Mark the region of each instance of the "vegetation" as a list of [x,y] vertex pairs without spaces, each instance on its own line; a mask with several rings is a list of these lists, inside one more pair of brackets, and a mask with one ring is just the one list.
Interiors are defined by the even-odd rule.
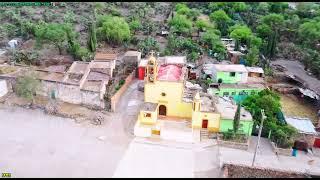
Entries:
[[267,137],[271,132],[271,140],[275,142],[279,147],[287,148],[293,145],[293,138],[298,132],[292,127],[286,124],[282,124],[277,118],[277,113],[281,111],[280,96],[273,92],[269,90],[264,90],[255,95],[251,95],[246,98],[243,102],[244,107],[253,115],[254,123],[254,127],[260,124],[261,116],[261,110],[264,109],[266,117],[263,127],[262,136]]
[[145,39],[144,40],[139,42],[138,44],[138,48],[142,55],[142,57],[143,57],[153,50],[155,51],[159,51],[159,46],[158,42],[153,38],[149,37]]
[[21,97],[25,98],[32,101],[33,102],[36,92],[40,85],[40,83],[39,81],[34,74],[30,73],[30,74],[20,77],[17,79],[16,90],[17,95]]
[[105,16],[101,17],[101,25],[98,29],[99,35],[100,33],[100,38],[101,38],[114,45],[119,45],[122,43],[127,42],[129,41],[131,37],[130,28],[128,24],[125,20],[125,19],[120,17],[114,16]]

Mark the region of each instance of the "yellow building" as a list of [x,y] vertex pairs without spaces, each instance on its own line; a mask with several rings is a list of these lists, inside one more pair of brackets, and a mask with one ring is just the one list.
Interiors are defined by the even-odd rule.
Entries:
[[199,129],[205,129],[211,132],[219,132],[219,127],[220,115],[215,109],[212,97],[207,94],[199,92],[201,88],[188,88],[186,80],[187,76],[187,69],[184,63],[168,63],[159,61],[151,54],[147,63],[144,84],[144,99],[145,103],[142,105],[134,131],[136,136],[149,137],[153,135],[161,135],[162,126],[161,121],[171,120],[173,119],[179,122],[179,119],[192,121],[192,130]]

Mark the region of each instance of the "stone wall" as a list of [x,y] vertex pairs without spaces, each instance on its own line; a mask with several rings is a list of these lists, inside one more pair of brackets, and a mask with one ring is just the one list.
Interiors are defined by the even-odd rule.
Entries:
[[223,173],[222,177],[225,178],[306,178],[309,176],[304,174],[288,171],[282,171],[274,169],[258,167],[251,167],[243,165],[228,164],[224,164],[223,169]]
[[50,97],[53,91],[55,96],[58,100],[74,104],[79,104],[87,106],[92,108],[103,109],[104,107],[104,103],[103,99],[100,99],[100,93],[98,92],[94,92],[90,91],[80,90],[79,86],[67,84],[48,81],[41,80],[41,89],[36,93],[43,96],[44,96]]
[[131,73],[130,73],[125,80],[125,82],[121,88],[111,97],[111,110],[114,112],[116,112],[116,106],[122,95],[127,89],[129,85],[132,81],[135,76],[135,71]]
[[271,142],[272,148],[274,153],[277,153],[278,155],[291,156],[292,154],[292,149],[289,149],[277,148],[274,142]]
[[238,149],[244,150],[248,150],[250,142],[250,141],[249,137],[246,143],[241,143],[230,141],[224,141],[221,139],[222,138],[218,136],[217,140],[218,144],[219,145],[223,147],[233,148]]

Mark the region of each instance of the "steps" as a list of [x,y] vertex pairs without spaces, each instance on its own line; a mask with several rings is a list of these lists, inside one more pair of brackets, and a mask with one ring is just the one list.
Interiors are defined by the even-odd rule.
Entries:
[[200,129],[200,141],[207,140],[209,139],[209,133],[207,129]]

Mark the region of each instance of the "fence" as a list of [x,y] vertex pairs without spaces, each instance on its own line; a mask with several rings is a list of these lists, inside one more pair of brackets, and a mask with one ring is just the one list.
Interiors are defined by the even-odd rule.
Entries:
[[122,86],[111,98],[111,108],[112,112],[116,112],[116,107],[118,103],[118,102],[123,94],[127,89],[129,85],[132,81],[135,76],[135,71],[133,71],[133,72],[129,74],[125,80],[125,82]]

